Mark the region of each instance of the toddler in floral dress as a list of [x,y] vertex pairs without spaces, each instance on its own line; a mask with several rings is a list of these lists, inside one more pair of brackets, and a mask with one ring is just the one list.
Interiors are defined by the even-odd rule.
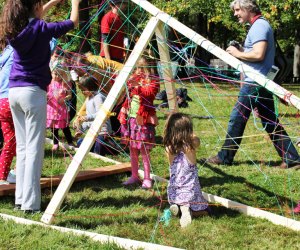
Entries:
[[56,67],[52,72],[52,81],[48,87],[47,96],[47,122],[46,126],[52,130],[53,136],[53,146],[52,150],[56,151],[58,149],[59,135],[59,129],[62,129],[68,144],[73,146],[73,138],[69,126],[69,119],[68,110],[67,106],[65,102],[71,98],[71,89],[68,84],[66,72],[62,68]]
[[168,160],[170,164],[170,178],[167,190],[171,213],[174,215],[178,215],[181,213],[180,223],[181,227],[185,227],[192,222],[192,216],[197,217],[201,215],[207,215],[209,209],[208,204],[202,194],[198,176],[198,170],[196,164],[196,149],[200,146],[200,141],[198,137],[194,135],[192,122],[190,117],[181,113],[174,113],[169,116],[165,126],[163,142],[166,149]]

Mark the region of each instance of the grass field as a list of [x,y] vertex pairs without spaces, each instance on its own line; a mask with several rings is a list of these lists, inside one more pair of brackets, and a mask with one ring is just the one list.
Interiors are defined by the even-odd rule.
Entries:
[[[128,177],[124,173],[79,183],[73,185],[59,212],[55,217],[54,225],[90,231],[99,233],[188,249],[300,249],[299,233],[280,226],[276,226],[266,220],[251,218],[232,210],[227,209],[217,204],[210,204],[213,216],[195,219],[189,227],[181,230],[178,218],[172,218],[168,227],[159,221],[164,209],[168,207],[166,191],[166,184],[156,183],[153,190],[147,191],[137,187],[129,188],[124,188],[121,183]],[[199,163],[199,176],[203,191],[282,215],[299,220],[300,216],[294,216],[288,212],[300,197],[299,187],[300,171],[275,169],[273,166],[281,162],[268,136],[261,126],[260,120],[251,117],[247,125],[241,147],[236,156],[234,166],[223,166],[203,165]],[[181,111],[192,115],[196,134],[201,138],[201,146],[197,153],[198,159],[215,155],[221,147],[225,137],[229,115],[237,97],[238,89],[232,85],[226,84],[219,84],[216,89],[200,84],[187,86],[189,95],[193,100],[186,109],[181,109]],[[27,226],[1,221],[0,226],[1,233],[0,242],[0,249],[121,249],[114,245],[101,245],[82,237],[77,237],[52,231],[47,231],[36,226]],[[168,166],[161,142],[161,138],[165,117],[162,112],[158,112],[160,124],[157,128],[157,145],[151,153],[151,161],[152,173],[168,179]],[[46,154],[43,175],[48,176],[64,173],[70,161],[70,156],[61,152],[52,154],[49,145],[46,150]],[[279,110],[280,120],[293,140],[299,135],[299,123],[298,112],[295,108],[285,106],[279,103]],[[13,197],[2,197],[0,203],[0,212],[39,221],[42,214],[28,215],[13,211],[14,201]],[[93,168],[108,165],[100,161],[88,158],[83,164],[83,168]],[[46,208],[55,189],[43,190],[42,209]],[[299,86],[292,85],[285,87],[300,97]],[[124,162],[130,160],[126,154],[122,154],[112,158]],[[208,119],[211,115],[214,119]]]

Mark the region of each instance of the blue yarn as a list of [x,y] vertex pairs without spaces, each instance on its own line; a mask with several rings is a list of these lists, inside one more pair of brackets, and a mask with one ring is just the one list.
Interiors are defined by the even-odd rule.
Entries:
[[168,226],[171,218],[171,213],[170,209],[165,209],[163,214],[160,219],[160,222],[165,222],[165,226]]

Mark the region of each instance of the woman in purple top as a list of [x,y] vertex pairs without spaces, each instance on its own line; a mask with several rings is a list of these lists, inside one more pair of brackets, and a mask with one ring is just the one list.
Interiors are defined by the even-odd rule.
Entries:
[[41,19],[48,9],[62,1],[60,0],[52,0],[43,6],[42,0],[7,0],[3,8],[1,19],[0,34],[0,38],[8,40],[14,51],[13,63],[9,81],[9,101],[14,121],[17,146],[17,162],[15,204],[15,209],[20,209],[27,213],[31,213],[40,210],[41,201],[40,178],[44,155],[44,146],[46,123],[46,90],[51,81],[51,77],[49,65],[50,59],[50,48],[49,43],[52,37],[57,38],[74,28],[78,23],[78,10],[79,0],[72,0],[72,8],[70,20],[54,23],[46,23]]

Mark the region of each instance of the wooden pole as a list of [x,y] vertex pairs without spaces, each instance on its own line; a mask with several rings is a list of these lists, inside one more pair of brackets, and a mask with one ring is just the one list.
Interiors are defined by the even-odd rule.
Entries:
[[80,165],[90,150],[103,124],[106,120],[123,90],[131,72],[152,37],[159,22],[158,18],[152,17],[145,28],[126,63],[115,80],[115,82],[108,95],[86,135],[79,149],[76,153],[65,174],[53,197],[48,205],[46,210],[41,219],[41,221],[47,224],[51,224],[63,201],[80,169]]
[[169,51],[169,49],[166,43],[167,39],[165,30],[164,29],[164,23],[160,21],[158,26],[155,32],[156,34],[157,41],[160,58],[160,63],[163,75],[163,78],[165,86],[167,96],[168,100],[169,110],[172,112],[176,112],[178,111],[178,107],[176,97],[176,90],[175,85],[173,79],[173,75],[171,66],[170,62],[171,62]]

